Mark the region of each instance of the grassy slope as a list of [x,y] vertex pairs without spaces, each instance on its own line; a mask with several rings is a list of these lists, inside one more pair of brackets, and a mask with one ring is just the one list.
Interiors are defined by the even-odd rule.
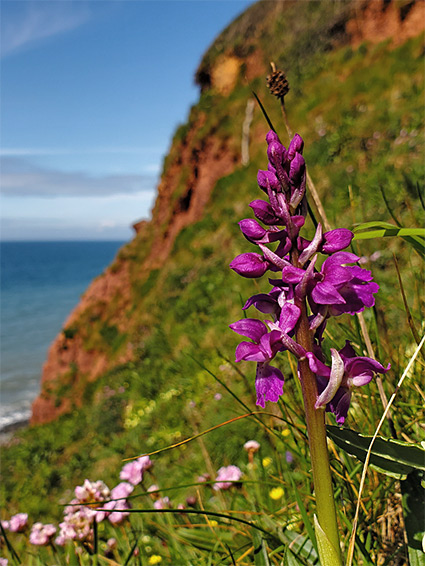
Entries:
[[[262,139],[253,141],[251,163],[218,182],[203,219],[180,234],[166,268],[153,272],[143,283],[133,280],[135,303],[131,327],[152,328],[149,337],[133,335],[138,350],[133,362],[108,374],[86,389],[84,408],[62,418],[57,422],[18,434],[19,441],[2,452],[2,498],[10,512],[27,510],[36,521],[60,517],[62,510],[56,502],[69,499],[72,487],[88,477],[114,485],[123,458],[164,446],[244,412],[225,389],[199,364],[205,365],[253,409],[253,364],[240,367],[247,377],[241,376],[231,362],[238,339],[226,326],[240,317],[240,308],[246,298],[265,284],[242,280],[226,267],[236,254],[251,249],[240,234],[236,222],[251,213],[247,202],[261,196],[255,182],[257,169],[266,167],[265,145]],[[320,37],[317,14],[312,20],[310,30],[295,43],[290,17],[277,19],[258,40],[266,57],[285,65],[292,88],[286,102],[292,127],[306,139],[305,156],[332,223],[340,226],[373,219],[391,220],[379,188],[383,189],[395,215],[406,226],[420,225],[423,216],[415,190],[416,182],[423,186],[423,37],[395,49],[386,44],[356,48],[344,47],[325,53],[323,48],[311,53],[312,28]],[[394,371],[384,385],[390,393],[404,359],[401,352],[411,343],[402,308],[394,303],[395,277],[390,254],[397,251],[409,290],[409,300],[420,325],[419,282],[407,273],[419,274],[421,267],[415,256],[397,242],[374,241],[362,244],[359,250],[365,256],[378,249],[382,255],[372,268],[383,289],[378,304],[379,318],[390,339],[381,343],[383,361],[392,360]],[[238,145],[246,101],[250,95],[250,87],[241,82],[228,99],[207,91],[190,113],[189,126],[199,112],[207,112],[208,123],[199,135],[207,135],[213,125],[217,136],[232,136]],[[190,482],[204,470],[202,447],[196,441],[186,448],[164,453],[157,459],[155,473],[162,485]],[[265,435],[254,422],[246,419],[227,428],[232,434],[217,431],[203,438],[215,467],[239,461],[242,443],[254,436],[261,442]],[[262,80],[253,83],[284,140],[278,104],[266,94]],[[408,439],[417,437],[417,426],[399,412],[394,417]],[[292,412],[291,392],[296,395],[296,382],[289,378],[285,388],[286,411]],[[256,109],[252,132],[266,132],[263,117]],[[340,347],[344,341],[339,330],[347,321],[331,328]],[[368,422],[359,408],[364,432],[372,432],[374,423]],[[283,53],[277,37],[286,37],[289,46]],[[371,403],[377,405],[377,388],[371,385]],[[289,365],[283,360],[283,370],[291,376]],[[212,51],[212,58],[223,49],[218,45]],[[224,395],[220,401],[213,399],[216,392]],[[403,401],[418,403],[417,396]],[[174,500],[184,500],[184,490]],[[231,41],[238,44],[237,32]],[[349,332],[356,336],[355,326]],[[355,428],[354,418],[348,424]],[[265,446],[264,453],[273,451]]]

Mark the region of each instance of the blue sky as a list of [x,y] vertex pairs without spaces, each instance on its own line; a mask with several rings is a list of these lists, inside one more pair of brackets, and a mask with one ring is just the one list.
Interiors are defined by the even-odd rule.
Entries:
[[186,120],[191,105],[197,101],[199,92],[192,78],[203,54],[220,31],[251,4],[254,0],[32,0],[1,0],[1,139],[1,235],[3,240],[131,239],[131,223],[149,217],[163,160],[176,127]]

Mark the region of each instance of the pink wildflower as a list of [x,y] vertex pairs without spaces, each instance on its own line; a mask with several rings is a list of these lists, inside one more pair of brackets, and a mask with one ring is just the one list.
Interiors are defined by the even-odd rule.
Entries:
[[134,486],[126,482],[122,482],[111,490],[111,501],[109,501],[105,504],[104,508],[111,512],[107,512],[107,519],[113,524],[120,524],[129,514],[126,510],[131,508],[126,498],[133,492]]
[[8,559],[4,558],[0,558],[0,566],[8,566]]
[[154,508],[159,510],[163,509],[171,507],[170,506],[170,501],[168,497],[167,496],[159,498],[157,501],[154,502]]
[[135,486],[141,483],[143,476],[143,472],[151,467],[152,463],[149,456],[142,456],[142,457],[132,462],[130,462],[123,467],[120,473],[120,478],[129,482]]
[[27,526],[28,518],[28,514],[26,513],[19,513],[13,516],[12,516],[9,522],[9,530],[12,532],[22,532],[25,528]]
[[[59,525],[60,531],[57,542],[59,544],[66,542],[68,540],[74,540],[83,541],[90,537],[92,533],[92,526],[94,518],[98,519],[98,512],[85,506],[70,506],[65,509],[65,514],[64,521]],[[105,515],[104,513],[102,519]]]
[[48,545],[51,539],[56,532],[56,528],[51,524],[47,524],[45,525],[37,521],[33,526],[29,537],[30,543],[36,545],[40,546],[44,546]]
[[92,482],[87,479],[84,482],[83,486],[77,486],[75,489],[75,494],[77,499],[82,503],[89,503],[103,501],[109,497],[110,491],[108,487],[101,481]]
[[229,466],[220,468],[217,475],[216,482],[213,487],[214,490],[227,489],[231,487],[234,482],[238,482],[242,475],[241,471],[237,466],[231,465]]
[[260,449],[260,445],[257,441],[253,440],[248,440],[244,445],[244,449],[248,452],[256,452]]

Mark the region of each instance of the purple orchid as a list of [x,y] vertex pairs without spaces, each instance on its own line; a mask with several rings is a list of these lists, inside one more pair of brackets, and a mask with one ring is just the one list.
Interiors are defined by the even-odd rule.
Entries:
[[298,320],[300,313],[299,308],[290,303],[286,303],[280,313],[279,320],[275,322],[267,321],[270,331],[264,323],[256,319],[243,319],[230,325],[230,328],[239,334],[250,338],[252,342],[241,341],[236,350],[236,362],[244,360],[257,362],[256,382],[257,404],[265,408],[265,401],[277,402],[283,391],[284,378],[282,372],[269,364],[279,351],[290,350],[300,358],[306,355],[304,351],[289,335],[293,330]]
[[386,368],[376,361],[370,358],[357,356],[348,339],[345,346],[339,352],[331,348],[332,363],[331,368],[322,363],[313,353],[308,352],[306,356],[309,361],[310,369],[317,375],[319,390],[319,395],[315,405],[316,409],[323,408],[335,414],[337,423],[343,424],[348,413],[353,387],[367,385],[376,373],[386,373],[390,368],[390,363]]
[[[260,188],[268,197],[268,201],[257,199],[250,204],[256,219],[243,219],[239,224],[242,232],[249,241],[258,246],[260,253],[244,253],[236,257],[229,266],[237,273],[248,278],[262,277],[267,271],[281,273],[281,278],[268,280],[273,287],[269,293],[259,293],[249,298],[242,309],[255,306],[260,312],[271,315],[274,320],[262,322],[248,317],[231,325],[230,329],[252,340],[240,342],[236,350],[236,362],[244,360],[257,362],[256,380],[257,404],[264,407],[266,401],[276,402],[282,393],[284,380],[281,370],[269,364],[278,353],[288,349],[300,361],[307,356],[311,370],[317,375],[318,396],[316,409],[324,406],[336,413],[338,422],[343,422],[348,410],[352,387],[368,383],[375,373],[388,371],[382,365],[368,358],[356,357],[349,344],[339,352],[332,350],[332,369],[321,363],[324,331],[329,317],[347,313],[353,315],[375,304],[374,295],[380,287],[372,280],[372,273],[355,264],[361,259],[353,253],[342,251],[349,246],[354,235],[349,229],[341,228],[324,232],[319,223],[311,241],[300,236],[300,230],[304,226],[307,207],[305,198],[306,182],[306,168],[303,156],[303,140],[297,133],[286,150],[275,131],[271,131],[266,135],[268,163],[267,170],[258,171],[257,181]],[[310,332],[309,340],[300,339],[295,330],[302,312]],[[327,256],[319,270],[319,253]],[[307,353],[297,339],[307,347],[313,351]],[[307,305],[312,309],[309,315]]]
[[320,272],[314,272],[289,265],[282,268],[282,278],[285,283],[297,284],[296,292],[302,299],[307,292],[311,308],[315,313],[319,312],[319,305],[328,305],[328,316],[337,316],[344,313],[355,314],[364,310],[364,308],[373,306],[375,302],[373,295],[379,290],[379,285],[372,281],[371,272],[358,266],[350,266],[345,264],[357,262],[360,257],[348,252],[337,252],[327,258],[324,262]]
[[277,402],[283,391],[284,378],[282,372],[277,368],[269,365],[269,362],[274,358],[276,354],[282,347],[282,343],[280,339],[280,333],[277,329],[269,333],[266,326],[262,321],[254,319],[243,319],[230,325],[230,328],[236,332],[253,340],[253,342],[241,342],[236,349],[236,362],[244,360],[257,362],[256,382],[255,380],[257,395],[257,404],[265,408],[265,401],[270,401]]

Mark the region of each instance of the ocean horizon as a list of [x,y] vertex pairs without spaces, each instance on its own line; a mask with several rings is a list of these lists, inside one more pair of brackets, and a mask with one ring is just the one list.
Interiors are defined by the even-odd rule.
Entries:
[[31,404],[39,392],[42,369],[50,345],[62,328],[65,321],[92,280],[103,272],[126,241],[80,240],[62,241],[0,241],[1,278],[0,286],[0,431],[29,418],[31,414]]

